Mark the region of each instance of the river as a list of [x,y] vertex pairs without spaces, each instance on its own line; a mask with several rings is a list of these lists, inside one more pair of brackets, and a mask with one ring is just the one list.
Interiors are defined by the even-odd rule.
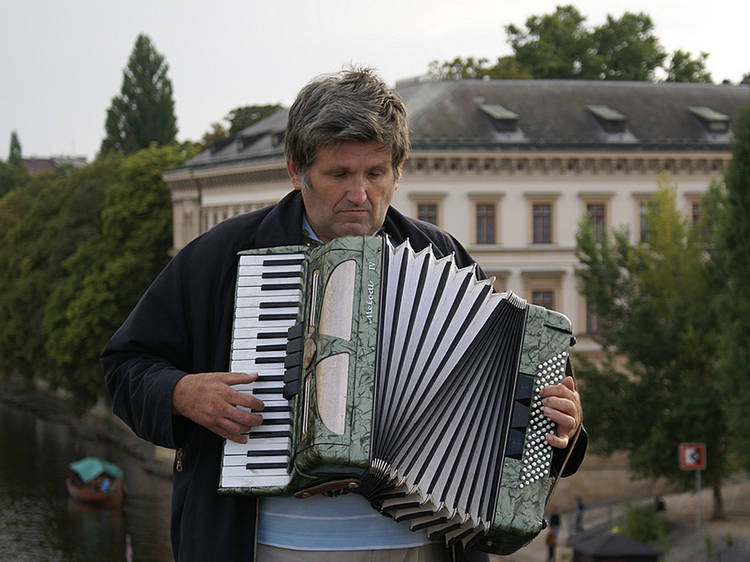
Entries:
[[[152,561],[172,561],[169,532],[171,482],[165,478],[145,471],[141,461],[128,454],[125,449],[112,444],[78,440],[70,427],[39,418],[29,411],[0,402],[0,561]],[[69,463],[81,457],[92,455],[117,463],[124,471],[128,494],[123,506],[118,508],[93,508],[76,502],[68,497],[65,482]]]

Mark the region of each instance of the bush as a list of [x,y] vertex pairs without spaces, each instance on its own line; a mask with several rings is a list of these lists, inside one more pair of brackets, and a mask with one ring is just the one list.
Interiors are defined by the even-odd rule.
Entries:
[[648,544],[660,550],[664,550],[668,545],[668,527],[666,519],[662,514],[657,512],[655,506],[635,507],[628,505],[626,511],[624,518],[620,526],[620,530],[622,534],[640,542]]

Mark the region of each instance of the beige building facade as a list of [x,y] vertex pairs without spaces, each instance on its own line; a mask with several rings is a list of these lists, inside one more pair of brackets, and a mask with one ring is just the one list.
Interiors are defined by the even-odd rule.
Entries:
[[[644,206],[657,190],[660,178],[670,180],[677,188],[678,203],[690,221],[700,217],[700,198],[712,181],[723,177],[731,157],[731,122],[739,106],[750,101],[750,88],[739,86],[683,85],[541,81],[478,81],[442,82],[416,81],[396,86],[407,105],[413,147],[392,205],[407,215],[433,222],[457,237],[501,289],[511,289],[528,300],[560,311],[571,318],[581,351],[596,349],[589,334],[596,329],[594,318],[588,317],[576,278],[575,238],[580,220],[588,214],[599,232],[627,225],[633,242],[640,242]],[[180,168],[164,174],[172,194],[175,251],[225,218],[273,204],[291,189],[283,157],[283,135],[286,113],[282,111],[242,132],[239,137],[208,150]]]

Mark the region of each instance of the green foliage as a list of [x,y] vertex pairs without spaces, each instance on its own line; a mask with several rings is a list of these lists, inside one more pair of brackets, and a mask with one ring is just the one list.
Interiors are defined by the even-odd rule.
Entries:
[[599,317],[600,331],[595,338],[603,347],[606,356],[598,362],[581,362],[577,370],[583,389],[582,395],[593,448],[607,454],[619,450],[628,451],[631,467],[638,476],[661,477],[689,488],[692,476],[679,470],[677,460],[678,443],[689,441],[706,442],[710,460],[704,478],[707,485],[718,486],[730,469],[727,456],[726,429],[720,388],[716,385],[719,332],[718,320],[710,304],[714,288],[706,266],[704,233],[692,227],[677,209],[675,188],[663,177],[659,189],[647,213],[650,244],[635,246],[630,243],[627,232],[619,231],[600,245],[595,243],[590,225],[582,224],[577,236],[577,253],[582,265],[576,270],[583,293],[592,312]]
[[750,85],[750,71],[743,76],[743,77],[740,83],[741,84],[745,84]]
[[620,525],[620,533],[642,543],[648,544],[660,550],[665,550],[668,545],[668,525],[665,517],[652,506],[640,507],[635,507],[628,505],[623,520]]
[[266,105],[253,105],[237,107],[229,112],[225,119],[230,122],[230,127],[228,137],[234,137],[244,129],[265,118],[277,112],[282,106],[278,104],[268,104]]
[[598,60],[598,67],[593,78],[640,81],[653,79],[655,70],[660,67],[666,56],[657,38],[653,35],[654,27],[650,17],[643,13],[625,13],[618,20],[608,14],[606,23],[594,29],[592,33],[593,48]]
[[593,53],[593,46],[591,34],[584,25],[585,18],[573,5],[557,6],[555,13],[529,17],[525,23],[525,30],[512,25],[506,26],[506,34],[520,67],[537,79],[571,79],[589,77],[592,68],[596,68],[597,62]]
[[585,17],[572,5],[557,6],[553,13],[530,16],[522,28],[512,24],[505,27],[508,44],[513,48],[513,55],[499,58],[497,63],[492,66],[487,58],[456,58],[447,62],[431,61],[428,73],[435,79],[505,79],[510,78],[616,80],[646,81],[655,79],[656,72],[661,69],[666,72],[668,81],[711,82],[711,76],[704,65],[709,54],[703,53],[695,60],[686,52],[678,50],[671,55],[669,66],[665,67],[667,55],[655,34],[652,20],[647,14],[626,12],[619,18],[608,15],[605,23],[595,27],[587,26]]
[[23,166],[22,150],[20,142],[17,135],[16,130],[11,133],[8,163],[14,166]]
[[120,95],[113,98],[111,106],[108,110],[105,125],[106,136],[102,142],[101,151],[102,156],[115,150],[128,154],[149,147],[153,141],[160,145],[166,145],[174,143],[177,131],[171,82],[167,76],[168,67],[162,55],[157,52],[148,37],[142,34],[137,39],[124,72]]
[[710,72],[706,68],[706,61],[709,55],[705,52],[701,53],[696,59],[692,59],[690,53],[682,50],[677,49],[672,55],[667,71],[666,82],[688,82],[711,83],[712,79]]
[[435,60],[430,63],[429,74],[434,78],[440,80],[471,79],[530,79],[531,75],[527,72],[523,71],[514,57],[506,56],[498,58],[496,63],[490,67],[488,59],[484,58],[477,59],[470,57],[464,59],[457,57],[452,61],[440,62]]
[[53,386],[69,390],[79,411],[89,408],[103,391],[98,359],[104,344],[123,320],[152,279],[166,263],[171,242],[171,202],[168,188],[161,178],[163,172],[180,164],[190,155],[176,146],[160,147],[155,145],[127,157],[115,152],[65,176],[44,175],[35,178],[25,189],[12,192],[0,201],[0,217],[9,221],[0,223],[0,283],[5,289],[0,295],[0,312],[7,320],[0,325],[0,371],[44,379]]
[[14,189],[27,185],[30,181],[30,177],[25,167],[11,164],[7,162],[0,161],[0,198]]
[[745,426],[745,419],[750,407],[750,389],[747,384],[750,374],[750,287],[747,281],[750,277],[750,106],[742,107],[733,121],[734,142],[731,160],[725,178],[725,189],[715,185],[710,192],[710,205],[707,210],[708,228],[716,232],[715,243],[710,247],[711,263],[714,285],[720,293],[715,300],[717,313],[721,321],[721,379],[726,397],[726,408],[728,416],[731,447],[742,467],[750,470],[750,443]]

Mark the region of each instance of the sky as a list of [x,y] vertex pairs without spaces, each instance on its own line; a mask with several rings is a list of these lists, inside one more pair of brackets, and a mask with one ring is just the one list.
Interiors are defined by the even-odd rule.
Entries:
[[649,14],[655,25],[654,32],[668,53],[680,48],[694,54],[709,52],[707,66],[716,83],[726,79],[737,84],[749,70],[747,24],[750,19],[750,3],[745,0],[631,0],[627,3],[611,0],[546,1],[542,0],[134,0],[119,3],[109,0],[2,0],[0,27],[0,159],[7,161],[11,131],[17,131],[24,157],[75,156],[95,157],[103,138],[106,113],[113,97],[119,94],[124,69],[139,33],[145,33],[168,63],[174,98],[179,140],[199,140],[214,122],[221,122],[230,110],[243,105],[280,103],[288,107],[301,87],[314,77],[353,64],[374,67],[388,84],[427,73],[430,61],[472,56],[492,59],[512,53],[504,30],[509,23],[522,28],[528,16],[552,13],[557,5],[571,3],[586,17],[589,28],[605,23],[607,14],[619,18],[624,11]]

